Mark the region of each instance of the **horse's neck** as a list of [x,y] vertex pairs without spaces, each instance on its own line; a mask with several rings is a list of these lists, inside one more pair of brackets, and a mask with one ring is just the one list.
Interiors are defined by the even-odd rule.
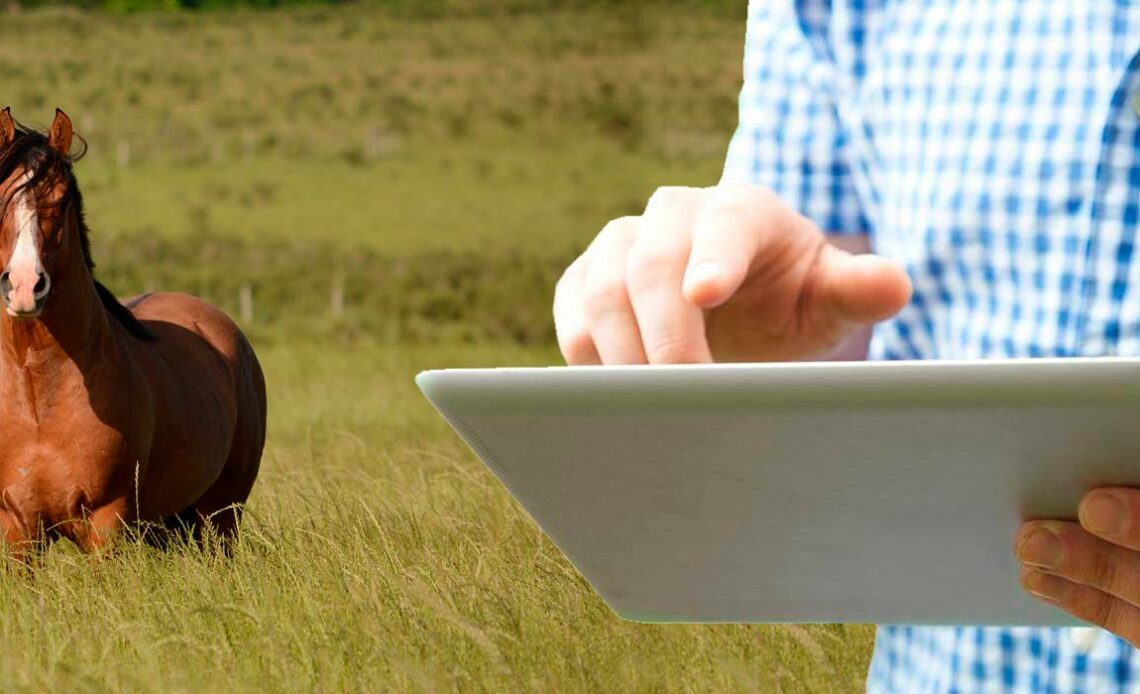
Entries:
[[105,310],[99,298],[89,271],[83,267],[54,284],[42,318],[32,321],[19,321],[0,310],[0,369],[28,371],[31,375],[44,370],[57,377],[61,362],[72,361],[83,372],[101,358],[109,341],[114,339]]

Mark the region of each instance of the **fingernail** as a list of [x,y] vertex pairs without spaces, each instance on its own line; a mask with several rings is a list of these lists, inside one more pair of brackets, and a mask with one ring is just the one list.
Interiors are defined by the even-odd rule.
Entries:
[[690,268],[686,274],[686,283],[691,286],[697,284],[703,283],[717,279],[722,274],[722,268],[719,262],[709,260],[705,260],[698,263]]
[[1016,553],[1019,560],[1023,563],[1048,569],[1054,569],[1061,565],[1064,554],[1064,546],[1056,534],[1044,528],[1036,528],[1026,535],[1018,545]]
[[1111,493],[1103,492],[1091,494],[1079,508],[1079,515],[1081,523],[1086,529],[1096,534],[1115,535],[1123,533],[1126,529],[1128,518],[1128,510],[1122,501]]
[[1036,571],[1030,571],[1025,576],[1023,580],[1023,586],[1025,590],[1040,598],[1055,603],[1058,599],[1057,590],[1057,584],[1052,577],[1044,573]]

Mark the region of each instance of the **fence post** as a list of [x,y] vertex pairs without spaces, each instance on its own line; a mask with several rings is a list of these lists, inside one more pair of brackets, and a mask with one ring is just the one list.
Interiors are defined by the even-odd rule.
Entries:
[[254,306],[252,285],[248,283],[241,285],[239,296],[240,314],[243,324],[248,325],[252,325],[254,320]]
[[344,273],[338,271],[334,274],[330,297],[330,307],[332,315],[338,319],[343,318],[345,311],[345,280]]

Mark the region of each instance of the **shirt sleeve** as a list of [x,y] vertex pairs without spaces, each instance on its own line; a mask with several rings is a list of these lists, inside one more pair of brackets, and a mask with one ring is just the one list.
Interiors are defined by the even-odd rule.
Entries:
[[850,142],[838,116],[837,77],[829,41],[830,2],[826,0],[751,0],[748,14],[744,66],[744,82],[739,105],[739,126],[729,146],[723,177],[724,181],[757,183],[772,189],[788,204],[817,223],[828,234],[869,234],[869,226],[859,200],[850,167]]

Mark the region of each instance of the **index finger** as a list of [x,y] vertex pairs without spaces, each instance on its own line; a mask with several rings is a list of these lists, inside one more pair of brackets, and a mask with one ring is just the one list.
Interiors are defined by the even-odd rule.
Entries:
[[692,303],[703,308],[712,308],[724,303],[741,287],[757,257],[762,255],[769,245],[790,239],[798,243],[807,239],[809,230],[804,228],[805,220],[794,213],[770,191],[760,186],[741,184],[722,184],[710,190],[706,201],[693,220],[691,252],[683,283],[685,296]]

